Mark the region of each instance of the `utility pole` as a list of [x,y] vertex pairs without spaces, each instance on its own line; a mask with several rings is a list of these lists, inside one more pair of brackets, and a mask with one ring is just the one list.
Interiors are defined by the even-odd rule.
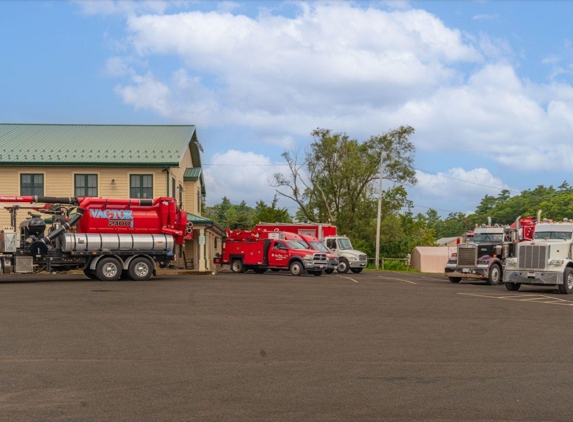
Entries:
[[379,171],[380,175],[379,191],[378,210],[377,219],[376,242],[375,267],[377,271],[379,268],[379,260],[380,238],[381,212],[382,206],[382,197],[383,175],[383,171],[384,167],[383,160],[383,152],[381,152],[380,157],[380,167]]

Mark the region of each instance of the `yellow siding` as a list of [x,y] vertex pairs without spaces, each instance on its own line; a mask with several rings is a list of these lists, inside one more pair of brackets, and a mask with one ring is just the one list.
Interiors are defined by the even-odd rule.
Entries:
[[[172,177],[176,178],[176,186],[183,185],[183,207],[186,211],[197,214],[196,202],[198,183],[194,182],[184,182],[183,177],[186,168],[192,167],[191,150],[188,148],[182,158],[179,167],[173,167],[169,169],[169,189],[167,185],[167,174],[163,168],[147,167],[104,167],[92,166],[88,167],[70,166],[61,167],[55,166],[34,166],[26,167],[0,166],[0,195],[20,195],[20,174],[44,174],[44,196],[58,196],[67,197],[74,196],[74,174],[98,174],[98,196],[113,198],[129,198],[130,174],[153,174],[153,197],[171,196],[171,189]],[[0,207],[0,228],[10,224],[10,216],[8,212]],[[26,218],[28,210],[21,210],[18,215],[20,221]],[[1,207],[7,206],[11,204],[0,204]],[[178,201],[178,189],[176,195]]]

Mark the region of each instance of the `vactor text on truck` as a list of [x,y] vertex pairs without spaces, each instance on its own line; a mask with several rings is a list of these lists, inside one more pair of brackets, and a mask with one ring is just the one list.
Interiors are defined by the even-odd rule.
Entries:
[[[156,273],[156,263],[167,265],[175,259],[174,246],[193,239],[192,223],[187,221],[187,214],[178,208],[173,198],[165,197],[154,199],[123,199],[86,197],[0,196],[0,202],[14,204],[4,207],[11,215],[11,227],[5,227],[0,233],[0,274],[39,272],[43,271],[54,272],[81,269],[86,276],[104,281],[110,281],[126,277],[137,280],[146,280]],[[28,210],[28,216],[16,229],[18,211]],[[23,206],[16,203],[42,204],[46,205]],[[45,220],[41,216],[51,217]]]

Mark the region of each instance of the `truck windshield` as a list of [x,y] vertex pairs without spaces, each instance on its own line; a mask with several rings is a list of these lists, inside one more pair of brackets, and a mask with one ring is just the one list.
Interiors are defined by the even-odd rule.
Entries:
[[310,245],[312,249],[323,252],[328,252],[328,250],[322,243],[318,242],[310,242]]
[[287,243],[291,249],[308,249],[308,245],[304,245],[298,241],[292,240],[288,240]]
[[552,232],[547,231],[543,232],[536,232],[534,238],[535,239],[543,239],[547,240],[552,239],[571,239],[572,237],[572,233],[570,232]]
[[347,238],[339,238],[338,241],[339,249],[344,250],[353,250],[352,245],[349,239]]
[[503,234],[499,233],[475,233],[475,235],[473,241],[474,243],[495,242],[502,242],[503,240]]

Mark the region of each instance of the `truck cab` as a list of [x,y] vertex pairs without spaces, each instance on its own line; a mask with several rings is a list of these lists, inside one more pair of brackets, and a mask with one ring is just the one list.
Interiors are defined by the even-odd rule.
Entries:
[[350,271],[357,274],[363,271],[367,264],[367,255],[354,249],[349,238],[344,236],[328,236],[323,239],[323,243],[330,252],[339,257],[339,263],[337,269],[339,273],[346,273]]
[[573,263],[572,259],[573,253],[573,224],[571,220],[558,221],[544,220],[537,224],[534,239],[518,244],[516,257],[507,260],[503,281],[507,290],[516,291],[524,284],[537,285],[556,285],[562,294],[573,294]]

